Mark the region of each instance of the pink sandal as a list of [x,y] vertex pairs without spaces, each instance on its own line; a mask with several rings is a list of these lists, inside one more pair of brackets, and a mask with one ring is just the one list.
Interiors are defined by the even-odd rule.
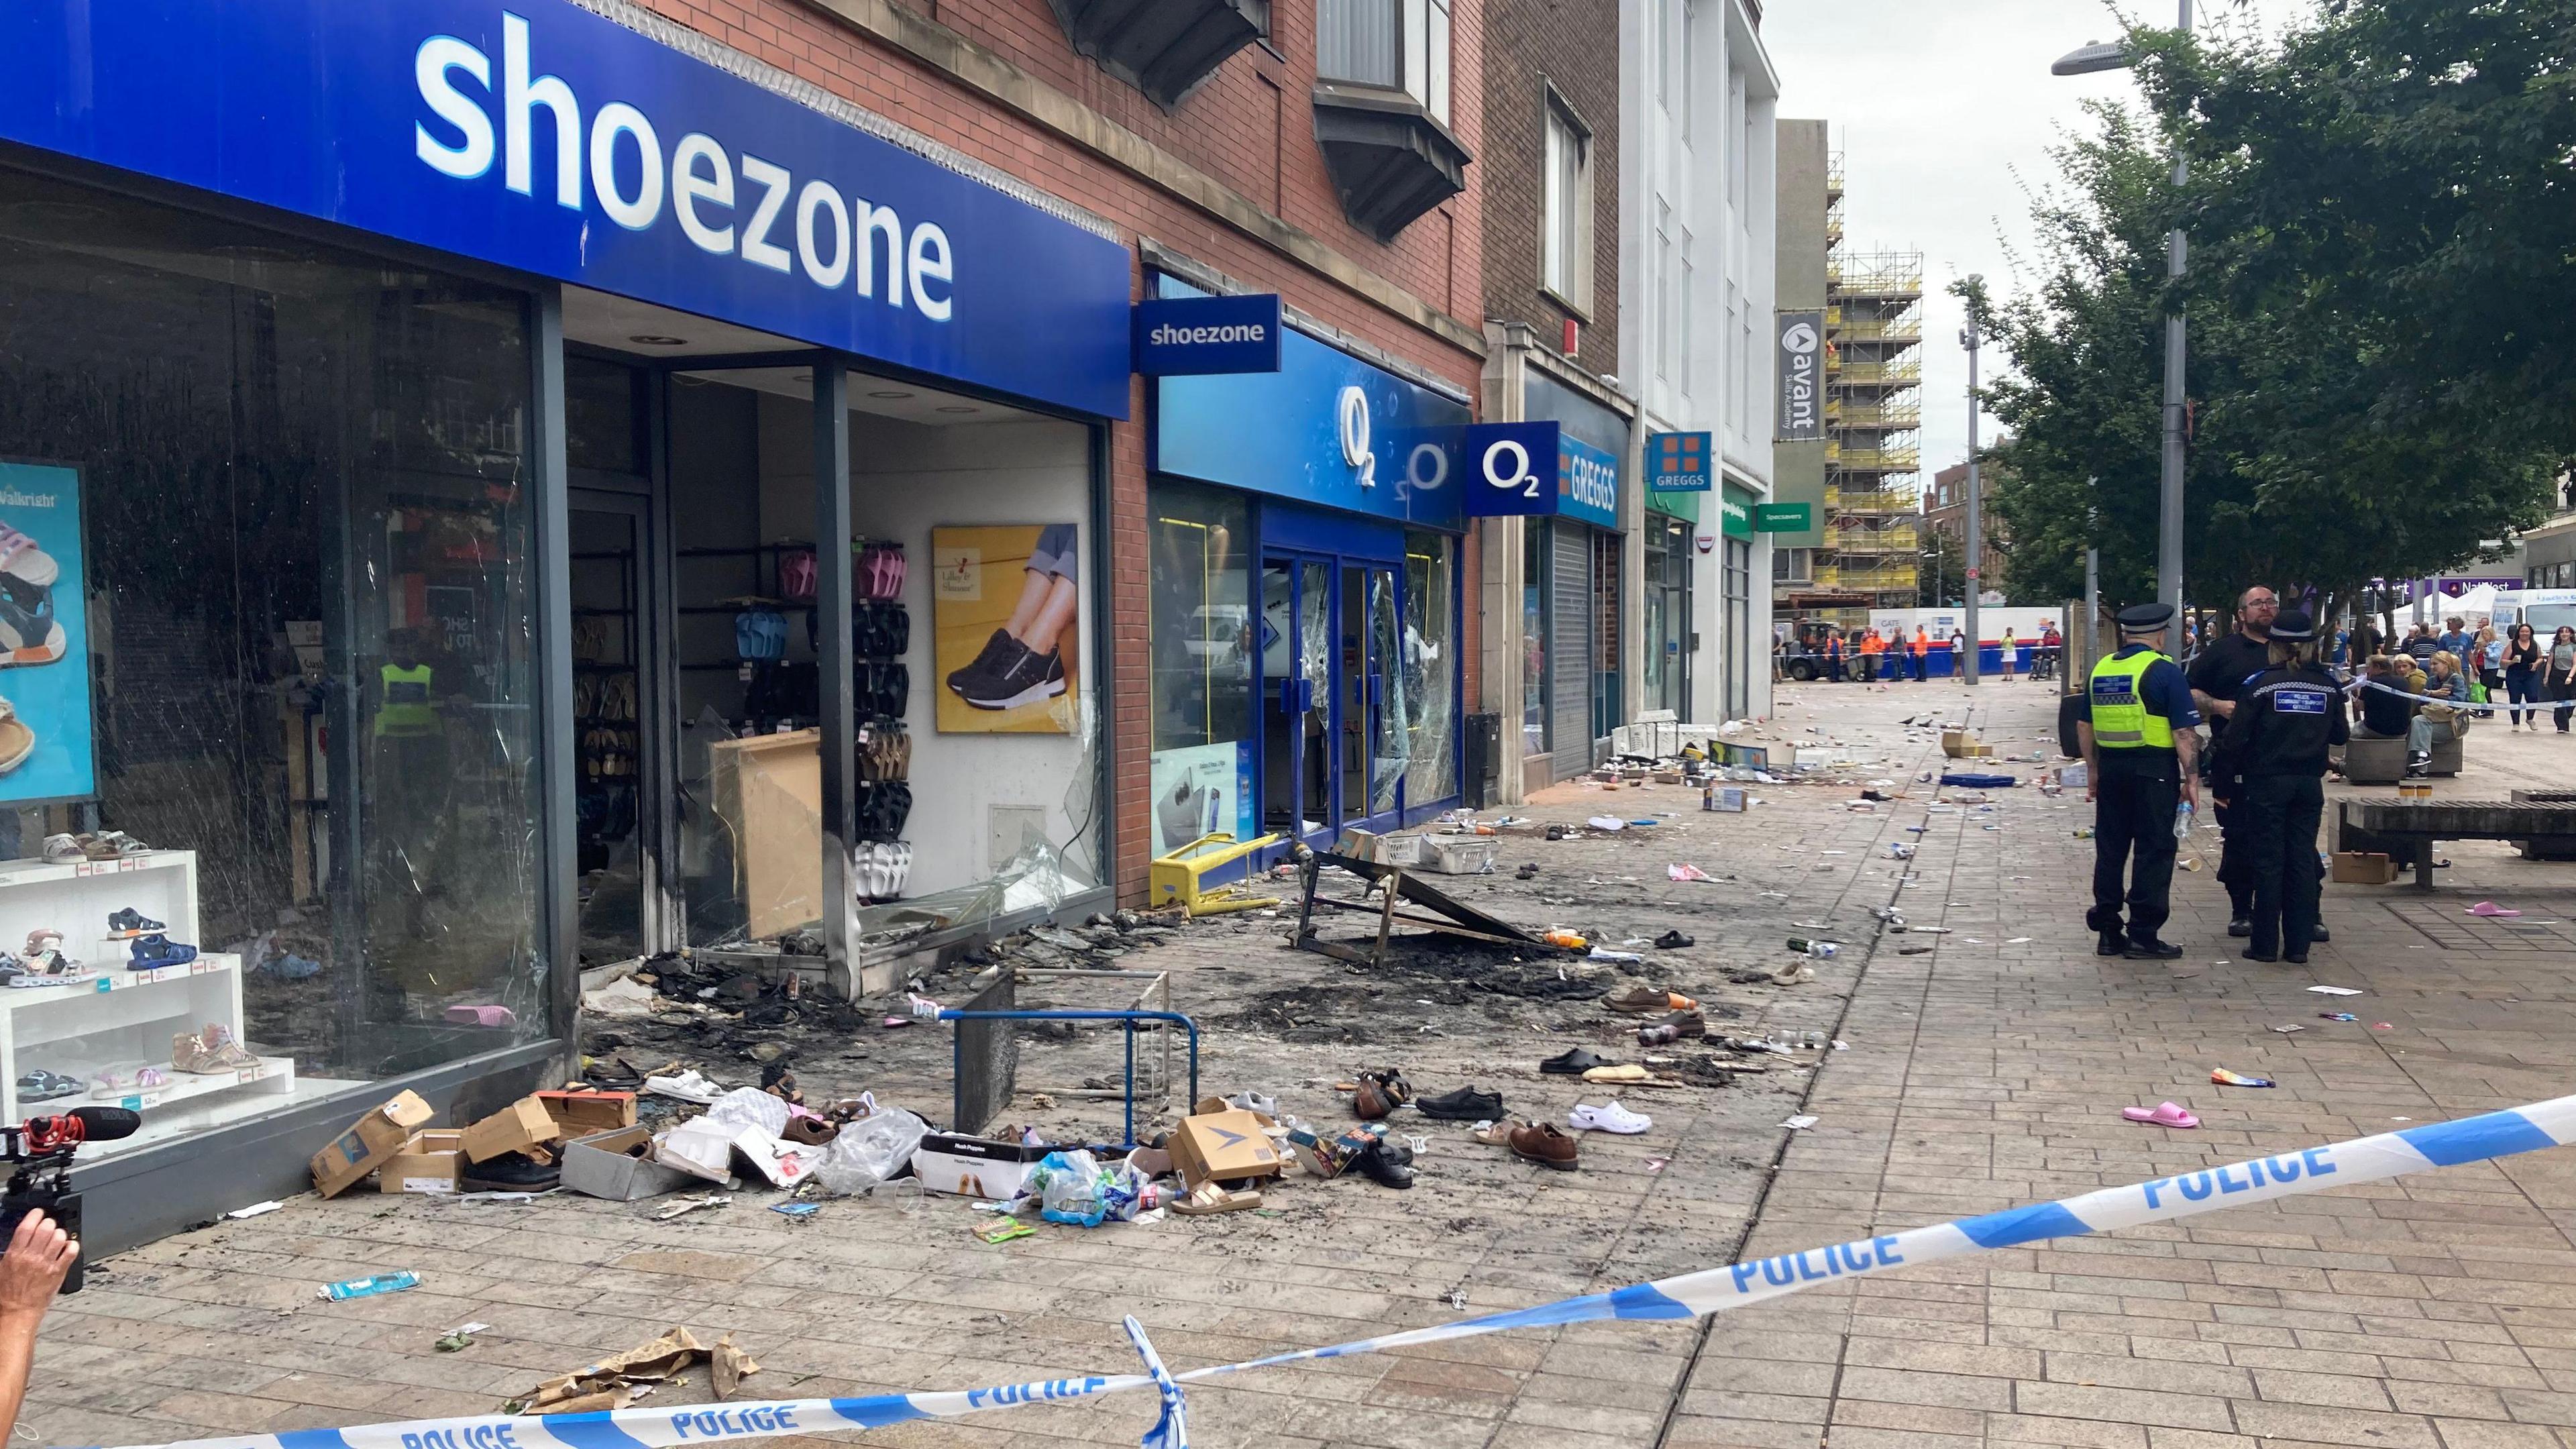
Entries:
[[2140,1107],[2130,1107],[2122,1109],[2122,1115],[2129,1121],[2173,1128],[2195,1128],[2201,1124],[2196,1116],[2168,1100],[2151,1109]]

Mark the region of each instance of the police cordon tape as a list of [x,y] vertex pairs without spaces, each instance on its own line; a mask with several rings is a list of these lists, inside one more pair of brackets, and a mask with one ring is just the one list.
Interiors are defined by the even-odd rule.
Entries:
[[899,1423],[1151,1389],[1162,1395],[1163,1415],[1142,1440],[1147,1449],[1187,1449],[1182,1386],[1267,1367],[1372,1353],[1504,1331],[1608,1320],[1682,1320],[1740,1308],[1838,1280],[2055,1238],[2116,1230],[2576,1143],[2576,1095],[2530,1105],[2222,1166],[1972,1218],[1775,1256],[1532,1307],[1170,1375],[1133,1317],[1123,1324],[1148,1368],[1144,1375],[1070,1377],[961,1391],[645,1408],[571,1414],[448,1418],[183,1441],[131,1449],[653,1449],[885,1427]]

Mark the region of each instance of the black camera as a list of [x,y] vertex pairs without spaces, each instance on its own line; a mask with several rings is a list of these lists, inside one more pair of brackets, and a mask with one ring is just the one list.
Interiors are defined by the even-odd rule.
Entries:
[[[70,1173],[76,1148],[84,1142],[115,1140],[132,1135],[142,1123],[138,1113],[124,1108],[80,1106],[63,1115],[32,1118],[17,1126],[0,1126],[0,1159],[11,1164],[11,1172],[0,1198],[0,1247],[5,1247],[28,1212],[42,1211],[76,1241],[81,1235],[81,1197],[70,1188]],[[85,1260],[76,1256],[60,1290],[66,1294],[80,1291],[85,1275]]]

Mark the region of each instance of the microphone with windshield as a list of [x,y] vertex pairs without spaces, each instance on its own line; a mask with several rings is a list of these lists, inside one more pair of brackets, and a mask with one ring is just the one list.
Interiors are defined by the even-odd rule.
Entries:
[[[132,1136],[143,1125],[140,1113],[126,1108],[82,1105],[60,1115],[33,1117],[16,1126],[0,1126],[0,1157],[13,1167],[4,1191],[0,1191],[0,1246],[5,1246],[23,1218],[31,1211],[42,1211],[76,1241],[81,1234],[81,1198],[69,1186],[69,1174],[77,1147],[84,1143],[116,1140]],[[84,1260],[76,1256],[60,1290],[64,1293],[78,1292],[84,1280]]]

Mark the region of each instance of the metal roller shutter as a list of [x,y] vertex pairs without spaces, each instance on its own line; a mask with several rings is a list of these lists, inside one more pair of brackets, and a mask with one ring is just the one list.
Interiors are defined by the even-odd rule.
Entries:
[[1554,779],[1571,779],[1593,768],[1591,704],[1593,640],[1593,530],[1561,518],[1550,524],[1550,586],[1552,616],[1550,621],[1552,758]]

